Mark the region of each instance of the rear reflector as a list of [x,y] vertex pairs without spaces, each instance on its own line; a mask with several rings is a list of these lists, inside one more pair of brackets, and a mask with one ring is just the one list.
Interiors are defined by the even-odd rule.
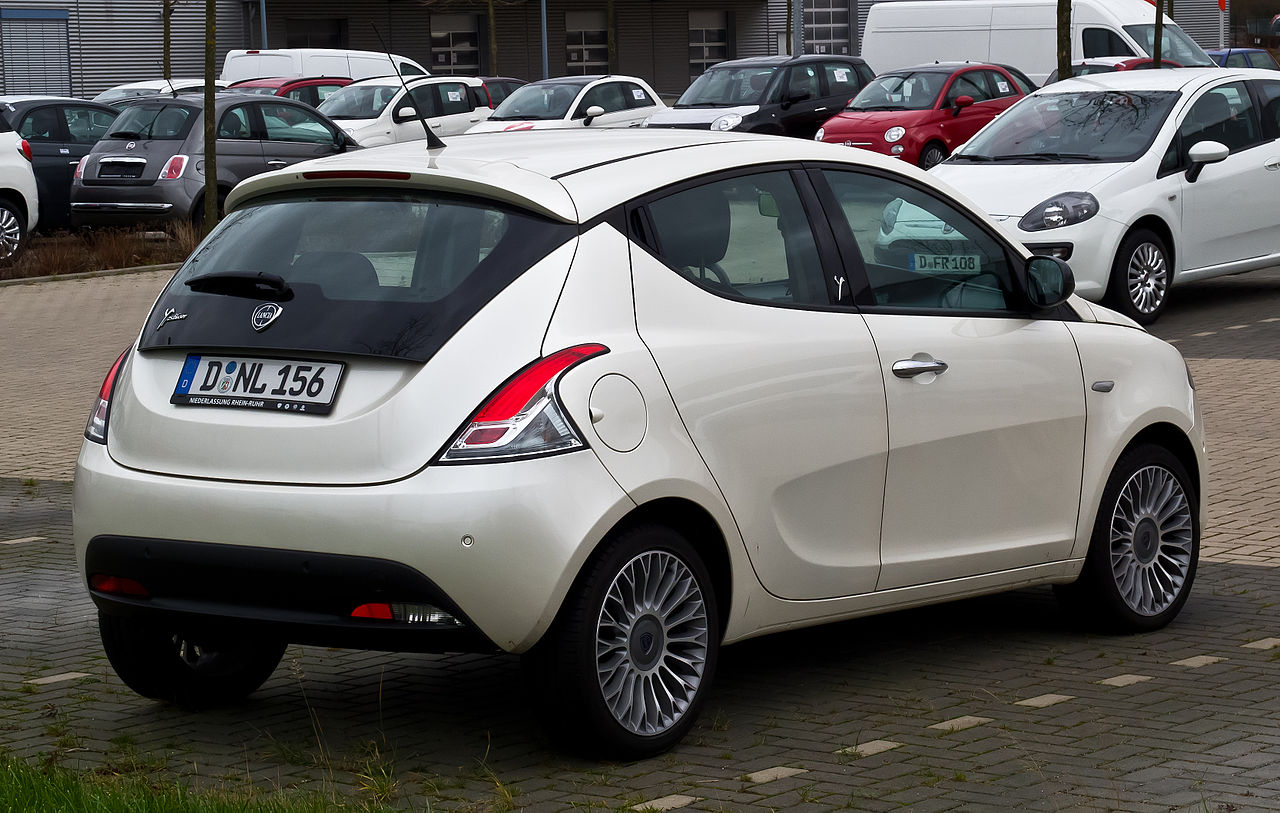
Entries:
[[383,603],[370,603],[359,606],[351,612],[351,617],[356,618],[363,618],[379,620],[392,620],[393,616],[391,608],[391,605]]
[[91,588],[100,592],[116,595],[121,595],[147,598],[151,596],[142,584],[132,579],[95,573],[89,580]]

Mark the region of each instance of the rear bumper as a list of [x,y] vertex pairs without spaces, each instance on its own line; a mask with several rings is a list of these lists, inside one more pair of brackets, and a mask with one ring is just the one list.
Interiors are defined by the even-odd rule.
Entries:
[[72,186],[70,207],[72,225],[121,225],[135,222],[177,220],[188,217],[193,198],[187,192],[185,182],[166,182],[162,184],[130,186],[112,186],[76,184]]
[[[239,626],[294,642],[372,649],[454,651],[498,648],[516,653],[531,647],[548,628],[583,563],[606,533],[634,506],[591,450],[511,463],[429,467],[404,480],[373,486],[335,487],[212,481],[139,472],[116,464],[102,445],[85,441],[77,465],[73,511],[75,550],[85,582],[95,573],[135,578],[154,596],[149,599],[112,596],[91,590],[100,610],[215,626]],[[433,605],[461,622],[442,626],[351,618],[354,607],[378,602]]]

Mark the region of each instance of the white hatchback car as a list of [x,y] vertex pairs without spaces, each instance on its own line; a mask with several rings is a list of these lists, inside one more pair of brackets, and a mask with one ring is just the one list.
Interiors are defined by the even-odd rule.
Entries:
[[460,135],[474,124],[487,119],[492,112],[481,80],[474,76],[383,77],[354,82],[328,95],[318,109],[337,123],[362,147],[380,146],[394,143],[427,139],[426,127],[437,136]]
[[1274,266],[1280,258],[1280,79],[1274,71],[1184,68],[1105,73],[1061,81],[1040,90],[1002,114],[947,161],[933,169],[934,174],[961,190],[995,218],[1006,222],[1031,250],[1070,259],[1080,296],[1106,303],[1143,324],[1155,321],[1166,306],[1172,285]]
[[[198,706],[247,696],[272,673],[287,642],[393,650],[502,650],[526,655],[555,730],[592,753],[638,757],[667,749],[687,731],[707,695],[720,646],[764,633],[1029,585],[1054,584],[1077,612],[1124,631],[1155,630],[1179,613],[1196,575],[1206,469],[1197,396],[1179,352],[1121,316],[1072,296],[1070,270],[1058,259],[1033,256],[928,174],[884,156],[810,141],[704,131],[626,130],[468,136],[430,154],[411,144],[318,160],[244,181],[227,199],[228,215],[168,284],[138,336],[105,377],[75,475],[74,539],[110,662],[127,685],[145,696]],[[878,261],[873,250],[885,209],[906,202],[940,216],[965,240]]]
[[[167,93],[172,95],[196,93],[202,93],[206,84],[204,78],[175,78],[138,81],[115,86],[96,95],[92,101],[119,106],[133,99]],[[229,83],[215,79],[214,84],[219,91],[225,89]]]
[[38,189],[33,167],[33,153],[30,144],[0,116],[0,261],[14,260],[26,248],[30,234],[38,225],[39,207]]
[[668,109],[649,85],[637,77],[619,75],[562,77],[537,81],[519,87],[500,103],[487,120],[471,127],[467,132],[474,133],[573,128],[586,126],[603,127],[637,127],[653,113]]

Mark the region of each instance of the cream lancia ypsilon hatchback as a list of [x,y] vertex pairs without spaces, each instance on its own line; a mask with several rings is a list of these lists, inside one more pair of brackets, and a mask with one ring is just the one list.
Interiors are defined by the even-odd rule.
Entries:
[[[274,670],[287,643],[411,651],[506,651],[525,655],[554,729],[595,755],[648,756],[675,744],[706,699],[720,646],[769,632],[1029,585],[1054,584],[1073,612],[1125,632],[1159,629],[1181,610],[1196,575],[1206,467],[1197,397],[1180,353],[1121,316],[1072,296],[1072,274],[1059,259],[1029,256],[1005,231],[929,175],[887,157],[809,141],[709,132],[638,130],[457,137],[441,150],[414,143],[326,158],[246,180],[227,199],[228,216],[169,282],[135,340],[105,377],[75,474],[75,543],[109,659],[124,683],[145,696],[198,707],[251,694]],[[903,206],[946,225],[948,240],[875,250]]]

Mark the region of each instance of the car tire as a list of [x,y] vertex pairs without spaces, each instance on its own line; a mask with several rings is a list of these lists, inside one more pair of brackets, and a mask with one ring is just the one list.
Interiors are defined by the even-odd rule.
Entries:
[[1184,466],[1169,450],[1157,445],[1143,444],[1126,451],[1119,459],[1105,487],[1082,572],[1076,583],[1054,587],[1060,599],[1084,620],[1109,632],[1142,632],[1158,629],[1169,623],[1183,607],[1195,579],[1200,543],[1198,503]]
[[[197,200],[192,210],[191,215],[192,226],[198,229],[203,229],[205,218],[205,211],[203,194]],[[228,191],[220,188],[218,192],[217,205],[217,210],[219,221],[225,216],[225,202],[228,195]]]
[[213,707],[239,701],[257,690],[270,676],[282,658],[285,646],[283,642],[230,636],[226,639],[192,638],[172,628],[131,618],[99,613],[99,628],[104,649],[115,672],[128,687],[142,696],[193,709]]
[[693,546],[680,533],[661,525],[641,525],[621,532],[587,564],[548,635],[524,659],[540,700],[543,719],[550,734],[563,746],[581,753],[629,760],[650,757],[669,749],[688,732],[703,704],[717,663],[720,634],[716,597],[708,571]]
[[0,262],[10,262],[16,260],[26,248],[28,240],[27,221],[18,207],[10,201],[5,199],[0,199]]
[[1170,253],[1163,238],[1148,229],[1137,229],[1130,232],[1121,243],[1114,260],[1108,285],[1107,304],[1140,324],[1148,325],[1156,321],[1166,307],[1172,282],[1173,271]]
[[949,154],[944,145],[937,142],[931,142],[922,149],[918,162],[918,166],[923,169],[927,170],[939,163],[947,158]]

